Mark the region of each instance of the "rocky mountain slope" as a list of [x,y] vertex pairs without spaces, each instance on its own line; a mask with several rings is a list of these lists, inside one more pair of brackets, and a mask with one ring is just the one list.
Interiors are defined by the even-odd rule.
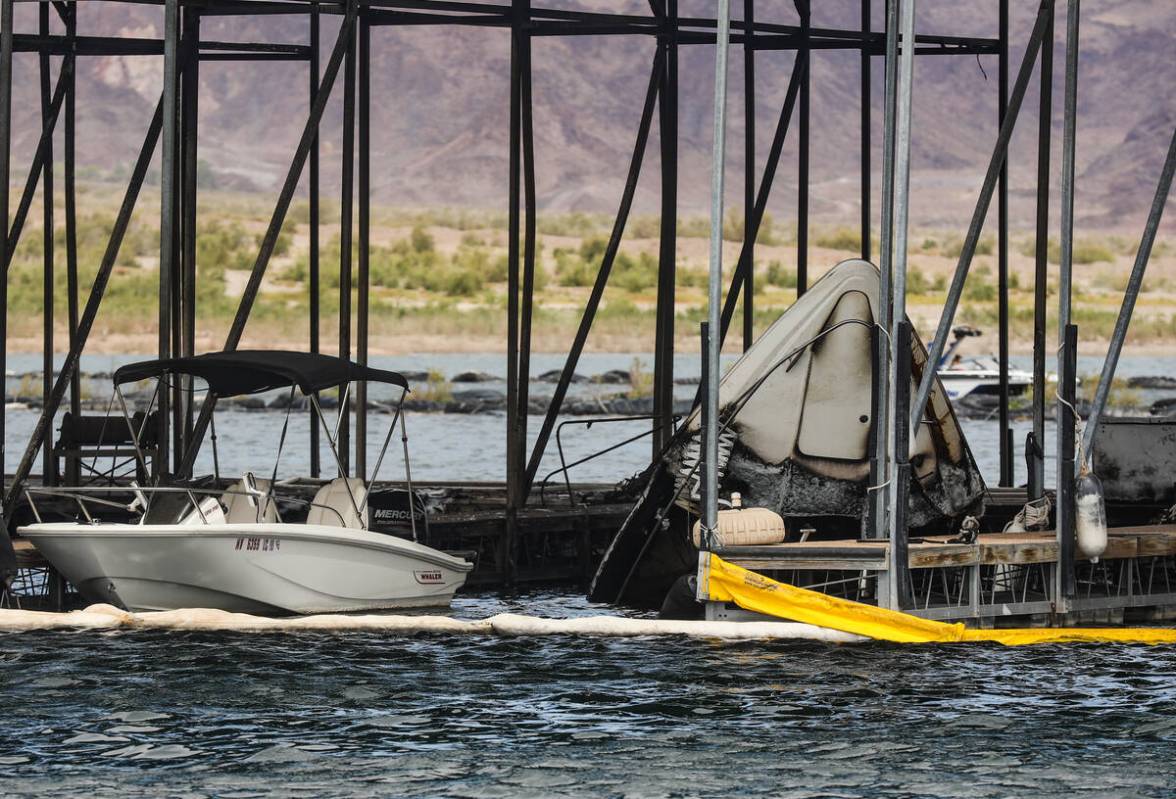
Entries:
[[[509,37],[504,31],[465,28],[378,28],[373,35],[373,188],[379,202],[400,205],[463,205],[500,209],[506,204]],[[1139,230],[1176,116],[1176,7],[1168,0],[1090,0],[1083,5],[1079,138],[1079,216],[1090,228]],[[620,194],[653,53],[653,43],[643,36],[541,38],[534,42],[534,87],[538,189],[541,208],[611,212]],[[934,55],[919,59],[916,75],[913,223],[920,226],[957,227],[967,222],[996,133],[996,58]],[[222,187],[273,192],[283,175],[306,114],[308,73],[300,63],[205,63],[202,68],[200,156],[210,177]],[[88,58],[79,69],[79,158],[83,175],[112,178],[126,173],[160,90],[160,58]],[[812,71],[812,208],[819,222],[853,224],[857,219],[859,55],[827,51],[815,54]],[[682,51],[680,116],[682,213],[704,209],[708,184],[713,50],[695,45]],[[1014,227],[1030,227],[1036,158],[1036,76],[1014,142],[1011,164]],[[997,3],[926,0],[920,4],[919,31],[994,36]],[[90,2],[82,4],[81,33],[151,36],[161,30],[162,10],[150,5]],[[759,157],[767,148],[791,68],[792,53],[762,52],[757,56]],[[308,30],[304,18],[227,18],[204,21],[204,38],[305,42]],[[16,180],[38,134],[36,59],[17,56],[15,111]],[[732,202],[742,201],[742,55],[737,49],[732,63],[729,167]],[[324,186],[337,186],[342,113],[337,91],[323,126]],[[777,218],[787,218],[795,206],[796,164],[795,135],[791,133],[772,202]],[[815,2],[813,25],[858,27],[858,0]],[[1012,70],[1016,74],[1037,3],[1016,2],[1012,27]],[[657,132],[654,128],[638,203],[639,211],[657,209]],[[1055,187],[1060,124],[1063,26],[1059,20],[1055,69]],[[875,58],[873,102],[875,107],[874,166],[880,165],[882,62]],[[757,18],[794,23],[792,3],[770,3],[757,10]],[[580,5],[642,13],[648,6],[635,0],[582,0]],[[682,15],[706,15],[712,5],[701,0],[682,0]],[[36,30],[31,10],[25,5],[18,16],[19,31]],[[337,22],[324,21],[324,49],[331,47]]]

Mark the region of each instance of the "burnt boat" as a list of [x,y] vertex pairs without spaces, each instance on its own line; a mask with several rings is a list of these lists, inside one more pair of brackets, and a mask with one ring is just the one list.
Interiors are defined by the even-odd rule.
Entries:
[[[725,374],[720,384],[719,496],[739,492],[746,507],[765,507],[782,515],[791,529],[811,528],[812,539],[859,534],[866,518],[870,470],[870,442],[875,422],[872,411],[873,364],[871,338],[878,312],[879,272],[871,263],[857,259],[840,262],[793,304]],[[644,488],[633,510],[604,555],[588,593],[591,600],[657,606],[675,579],[695,569],[698,554],[690,539],[692,525],[700,511],[701,412],[696,408],[658,459],[643,473]],[[942,384],[936,380],[922,424],[912,434],[910,454],[911,472],[908,517],[911,528],[947,528],[951,520],[982,514],[985,485]],[[916,336],[911,338],[912,393],[927,366],[927,352]]]

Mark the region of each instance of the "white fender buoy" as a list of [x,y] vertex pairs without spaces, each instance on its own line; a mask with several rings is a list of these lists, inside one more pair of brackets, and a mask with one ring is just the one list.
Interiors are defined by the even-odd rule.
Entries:
[[1106,550],[1108,540],[1105,505],[1101,483],[1096,476],[1088,472],[1084,467],[1076,482],[1075,491],[1075,525],[1078,549],[1095,563]]

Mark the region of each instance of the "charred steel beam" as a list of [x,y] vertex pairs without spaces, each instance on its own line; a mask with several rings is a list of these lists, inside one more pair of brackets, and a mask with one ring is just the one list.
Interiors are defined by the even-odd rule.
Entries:
[[[339,304],[338,331],[339,357],[351,359],[351,295],[352,289],[354,166],[355,142],[356,48],[356,39],[354,25],[348,36],[344,70],[340,221]],[[336,442],[339,453],[340,476],[349,476],[351,472],[350,392],[346,392],[340,397],[339,420]]]
[[[76,193],[75,168],[76,164],[76,71],[70,68],[66,77],[66,95],[64,109],[63,152],[63,171],[66,271],[68,342],[72,350],[77,340],[79,304]],[[76,368],[69,376],[70,412],[76,417],[81,413],[81,389]],[[68,4],[65,20],[67,38],[72,39],[76,33],[78,5],[76,0]],[[79,458],[71,457],[66,460],[66,485],[77,485],[80,481]]]
[[[178,214],[178,196],[175,183],[175,166],[177,162],[178,129],[179,0],[166,0],[164,18],[164,34],[165,46],[163,78],[160,184],[160,236],[158,334],[158,358],[163,359],[172,357],[172,293],[174,289],[175,225]],[[158,392],[159,403],[157,453],[153,466],[157,475],[161,476],[169,472],[169,407],[172,398],[165,389]]]
[[1034,500],[1044,496],[1044,459],[1047,345],[1046,341],[1050,176],[1050,160],[1052,117],[1054,15],[1051,10],[1048,29],[1043,39],[1039,70],[1039,96],[1035,246],[1032,429],[1033,441],[1026,445],[1028,480],[1028,499]]
[[162,98],[157,106],[131,176],[129,184],[111,232],[110,238],[94,279],[86,305],[79,320],[76,339],[69,351],[51,392],[47,397],[4,501],[4,515],[9,516],[28,476],[37,451],[47,432],[60,405],[69,382],[69,376],[76,370],[79,358],[95,320],[140,191],[159,139],[163,120],[163,103]]
[[[183,161],[182,167],[181,242],[182,287],[180,333],[180,355],[187,357],[195,355],[196,320],[198,151],[199,109],[199,60],[197,56],[200,26],[200,15],[189,9],[185,10],[183,39],[184,47],[184,63],[181,73],[181,134]],[[193,379],[186,375],[181,382],[183,386],[181,432],[181,441],[185,448],[191,439],[194,409]]]
[[[12,0],[0,0],[0,277],[4,278],[0,290],[0,379],[6,379],[7,345],[7,293],[9,256],[8,235],[10,203],[9,190],[10,170],[12,72],[14,14]],[[0,587],[7,587],[16,571],[15,553],[8,534],[7,523],[9,515],[6,507],[0,507]],[[0,406],[0,464],[4,463],[6,435],[5,429],[6,411]]]
[[527,466],[525,483],[529,488],[533,481],[563,402],[598,308],[619,248],[639,178],[649,132],[667,58],[665,49],[659,47],[654,59],[636,139],[619,207],[609,240],[602,257],[602,262],[586,304],[585,310],[570,348]]
[[[164,39],[138,37],[126,37],[76,36],[72,41],[67,35],[42,33],[38,34],[15,34],[14,39],[14,52],[35,52],[47,55],[110,56],[156,56],[164,54],[165,46]],[[309,58],[309,48],[303,45],[275,43],[263,43],[204,41],[200,43],[201,58],[210,58],[219,53],[240,57],[278,55],[300,58]]]
[[672,436],[674,369],[678,168],[678,76],[677,72],[678,56],[674,22],[677,15],[677,0],[664,0],[666,17],[670,23],[667,35],[658,44],[664,52],[664,65],[658,90],[659,136],[661,183],[657,304],[655,314],[654,390],[653,407],[655,428],[652,437],[652,457],[658,457]]
[[[356,336],[357,362],[363,365],[368,363],[370,264],[370,165],[371,47],[371,26],[366,17],[361,17],[359,30],[358,169],[358,266],[357,325]],[[367,382],[361,380],[356,387],[356,412],[355,475],[367,481]]]
[[911,409],[913,424],[921,420],[936,378],[935,364],[940,360],[952,326],[963,288],[987,214],[1001,168],[1007,156],[1009,144],[1050,17],[1053,0],[1041,0],[1036,20],[1010,97],[1007,112],[995,145],[945,302],[936,333],[928,353],[928,363],[932,366],[924,371],[915,400]]
[[[308,223],[309,227],[308,284],[309,351],[317,354],[320,348],[319,245],[319,137],[316,123],[309,152]],[[309,84],[309,105],[312,114],[319,88],[320,13],[317,6],[310,11],[309,34],[311,55],[308,66]],[[310,465],[311,477],[318,478],[320,473],[320,445],[318,420],[311,414],[309,419],[310,429]]]
[[[744,41],[744,107],[745,129],[744,145],[745,153],[744,188],[744,223],[745,245],[748,249],[748,258],[752,266],[745,273],[743,295],[743,350],[748,351],[754,339],[754,239],[747,238],[747,233],[751,231],[756,179],[755,140],[756,131],[755,120],[755,49],[752,41]],[[754,26],[754,0],[744,0],[744,21],[746,26]]]
[[[310,150],[317,140],[318,128],[328,99],[346,53],[348,39],[354,30],[355,14],[348,14],[344,20],[323,76],[321,87],[317,94],[293,157],[265,234],[225,342],[224,350],[235,350],[238,346],[260,287]],[[210,393],[205,398],[184,460],[182,473],[190,474],[216,403],[216,397]]]
[[519,337],[518,376],[517,425],[516,468],[518,472],[520,505],[525,504],[530,486],[525,466],[529,400],[530,372],[535,274],[537,205],[536,199],[533,107],[532,52],[530,37],[524,33],[521,42],[521,131],[524,214],[521,315]]
[[[871,180],[872,176],[871,153],[871,102],[872,96],[871,57],[864,45],[861,52],[860,67],[860,220],[861,257],[869,262],[871,256]],[[861,0],[861,24],[863,34],[871,34],[871,0]]]
[[[997,190],[997,251],[998,359],[998,419],[999,485],[1013,486],[1013,452],[1009,444],[1009,384],[1008,379],[1009,333],[1008,191],[1009,163],[1007,156],[1001,164]],[[998,56],[998,112],[997,116],[998,128],[1002,125],[1007,112],[1009,61],[1009,0],[1000,0],[998,18],[1000,49]]]
[[[805,70],[801,83],[799,97],[797,229],[797,297],[804,295],[808,286],[808,269],[810,154],[810,118],[811,68]],[[802,25],[802,48],[799,54],[804,56],[807,64],[811,67],[810,45],[811,27],[810,5],[808,0],[794,0]],[[749,276],[754,267],[747,270]]]
[[[51,111],[50,57],[42,52],[39,58],[39,78],[44,156],[42,160],[42,194],[43,216],[42,241],[43,252],[42,311],[43,331],[42,396],[48,396],[52,386],[54,343],[54,227],[54,205],[53,138],[50,128],[56,124],[57,111]],[[51,486],[54,481],[53,432],[50,427],[42,447],[42,484]],[[38,25],[42,35],[48,35],[50,20],[50,7],[42,3],[38,9]],[[58,84],[65,87],[65,82],[59,78]]]
[[741,251],[724,304],[721,317],[720,348],[725,339],[731,322],[747,270],[751,268],[746,242],[755,240],[761,225],[799,91],[800,84],[807,70],[808,58],[804,52],[798,52],[792,73],[758,189],[751,229],[745,231],[745,244]]

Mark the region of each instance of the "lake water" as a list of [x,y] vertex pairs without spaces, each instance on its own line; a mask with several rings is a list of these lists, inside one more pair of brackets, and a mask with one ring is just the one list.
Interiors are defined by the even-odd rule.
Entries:
[[[369,634],[256,635],[122,632],[101,634],[34,633],[0,636],[0,698],[6,709],[0,744],[5,796],[115,796],[726,797],[740,795],[791,797],[1172,797],[1176,792],[1176,650],[1159,648],[1083,645],[1004,649],[995,645],[915,646],[642,639],[393,637]],[[582,600],[541,594],[505,604],[533,612],[584,613]],[[465,598],[464,612],[501,610],[501,600]]]
[[[755,795],[787,797],[1176,797],[1176,649],[1101,644],[1007,648],[991,645],[902,647],[888,644],[835,646],[805,642],[723,642],[673,639],[498,638],[353,634],[206,634],[123,631],[102,633],[44,632],[0,635],[0,775],[4,796],[174,796],[671,797]],[[413,414],[408,417],[414,478],[451,480],[502,479],[505,417]],[[283,415],[234,411],[217,415],[222,471],[269,470]],[[452,613],[469,619],[506,611],[555,616],[622,612],[589,605],[581,595],[542,593],[503,598],[492,595],[458,596]],[[615,480],[639,470],[650,456],[647,439],[573,471],[574,480]],[[571,461],[639,431],[649,423],[567,430],[566,449]],[[970,443],[986,475],[996,472],[996,425],[988,421],[964,421]],[[279,471],[284,475],[306,474],[308,420],[296,416]],[[11,469],[36,414],[9,411],[7,468]],[[627,368],[630,356],[608,356],[582,371]],[[451,356],[442,371],[478,368],[478,356]],[[404,468],[395,447],[383,474],[398,478]],[[375,416],[371,460],[387,417]],[[559,465],[552,448],[541,473]]]

